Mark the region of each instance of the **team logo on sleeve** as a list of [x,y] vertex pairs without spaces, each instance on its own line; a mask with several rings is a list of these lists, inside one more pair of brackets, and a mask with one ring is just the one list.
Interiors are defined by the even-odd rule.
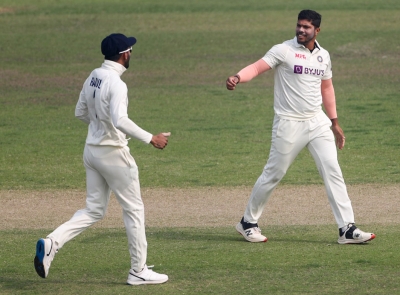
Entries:
[[302,74],[303,72],[303,66],[299,65],[295,65],[294,68],[294,73],[297,74]]
[[320,56],[318,56],[317,59],[321,64],[323,62],[323,58]]

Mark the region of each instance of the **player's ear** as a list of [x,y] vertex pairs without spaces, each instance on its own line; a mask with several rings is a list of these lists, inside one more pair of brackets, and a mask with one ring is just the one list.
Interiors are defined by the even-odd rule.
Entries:
[[320,31],[320,28],[318,28],[320,27],[316,28],[315,32],[315,36],[316,34],[317,36]]

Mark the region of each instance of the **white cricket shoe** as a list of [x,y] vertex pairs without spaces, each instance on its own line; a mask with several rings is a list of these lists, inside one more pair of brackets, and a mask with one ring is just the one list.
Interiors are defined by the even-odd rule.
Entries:
[[236,228],[237,232],[243,236],[247,241],[252,242],[267,242],[267,237],[266,237],[261,234],[261,230],[258,226],[249,228],[248,229],[244,229],[242,224],[240,221],[236,226]]
[[49,238],[45,238],[47,239],[39,239],[36,246],[36,255],[34,259],[34,266],[37,273],[40,277],[45,278],[48,276],[50,266],[53,259],[58,250],[54,242]]
[[168,276],[164,274],[160,274],[150,269],[149,269],[146,264],[142,271],[137,273],[132,268],[129,272],[127,283],[127,284],[132,285],[153,284],[160,284],[164,283],[168,280]]
[[367,242],[372,240],[377,236],[373,233],[367,233],[362,231],[356,227],[354,223],[350,223],[349,225],[348,223],[347,229],[340,235],[339,236],[338,243],[341,244],[358,244]]

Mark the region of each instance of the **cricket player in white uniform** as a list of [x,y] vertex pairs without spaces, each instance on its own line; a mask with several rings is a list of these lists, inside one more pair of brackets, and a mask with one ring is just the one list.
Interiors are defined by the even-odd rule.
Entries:
[[[329,53],[318,44],[316,38],[320,30],[321,15],[311,10],[304,10],[299,13],[295,38],[274,46],[260,60],[244,68],[235,75],[228,78],[226,84],[228,90],[234,90],[238,83],[244,83],[269,70],[274,68],[274,117],[270,155],[262,173],[255,184],[242,219],[236,226],[236,230],[247,240],[251,242],[266,242],[267,238],[262,233],[257,223],[271,194],[299,153],[304,147],[308,148],[314,159],[320,174],[323,179],[330,204],[339,229],[339,236],[338,243],[342,244],[367,242],[375,238],[375,234],[363,232],[355,226],[353,211],[338,161],[335,140],[339,149],[343,149],[345,142],[345,136],[339,125],[337,116],[335,95],[332,80],[331,62]],[[322,111],[322,103],[327,114]]]
[[168,279],[167,275],[157,273],[148,268],[146,264],[147,254],[147,243],[145,233],[145,226],[144,207],[141,197],[138,168],[129,150],[127,135],[162,150],[167,146],[169,133],[161,133],[157,135],[153,135],[142,129],[129,119],[127,114],[128,100],[127,87],[120,77],[129,66],[132,49],[137,40],[133,37],[127,37],[122,34],[111,34],[102,41],[101,48],[105,60],[101,67],[93,70],[84,83],[75,112],[77,118],[88,124],[88,133],[84,150],[83,159],[86,170],[87,191],[86,208],[76,212],[71,219],[57,228],[44,239],[40,239],[37,243],[34,265],[38,275],[44,278],[48,276],[50,265],[55,255],[67,242],[104,217],[111,193],[113,191],[122,209],[131,260],[131,268],[129,272],[127,283],[132,285],[165,283]]

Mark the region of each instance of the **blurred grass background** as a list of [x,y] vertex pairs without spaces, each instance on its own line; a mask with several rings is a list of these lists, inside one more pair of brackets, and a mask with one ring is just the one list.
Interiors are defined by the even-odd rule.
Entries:
[[[128,84],[130,101],[129,116],[139,125],[153,134],[164,131],[172,131],[169,146],[163,152],[131,139],[129,146],[139,166],[142,187],[238,186],[253,185],[268,158],[273,112],[273,73],[269,72],[231,92],[225,89],[225,78],[260,58],[274,45],[293,38],[298,11],[305,8],[315,9],[322,14],[322,24],[318,42],[331,53],[339,118],[347,139],[345,149],[338,154],[346,183],[399,183],[399,178],[399,84],[398,65],[400,46],[397,36],[400,26],[400,2],[392,0],[383,2],[371,1],[293,1],[188,1],[177,0],[155,1],[51,1],[3,0],[0,6],[0,149],[0,189],[85,188],[85,177],[81,157],[88,128],[74,117],[74,109],[82,85],[91,70],[101,65],[100,41],[108,34],[118,31],[139,39],[133,50],[131,68],[121,77]],[[297,159],[282,182],[300,185],[322,183],[311,156],[305,149]]]

